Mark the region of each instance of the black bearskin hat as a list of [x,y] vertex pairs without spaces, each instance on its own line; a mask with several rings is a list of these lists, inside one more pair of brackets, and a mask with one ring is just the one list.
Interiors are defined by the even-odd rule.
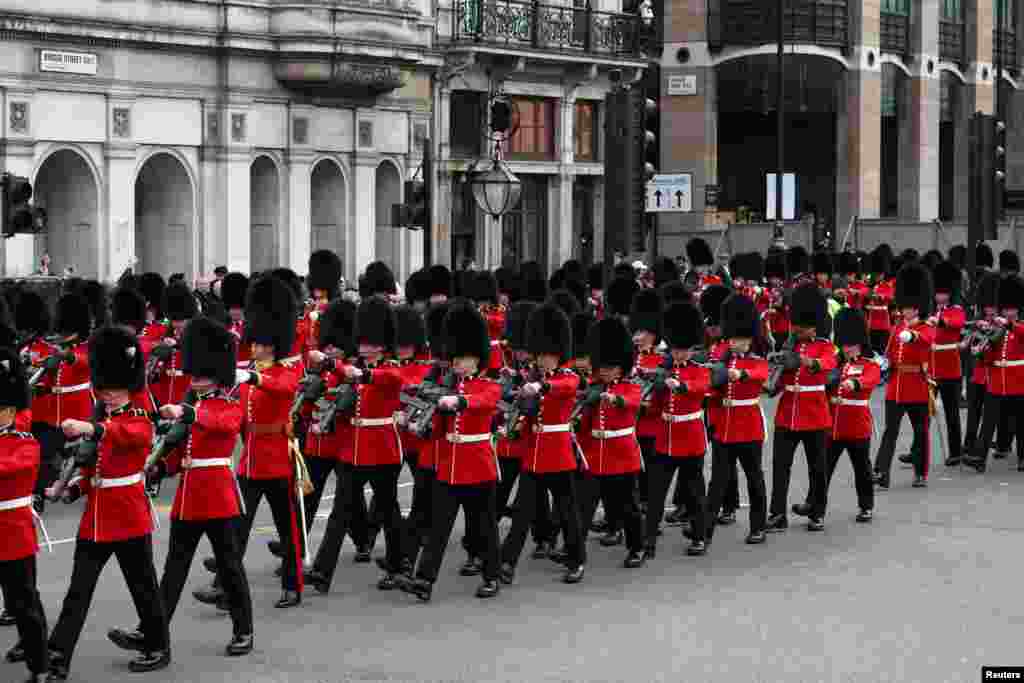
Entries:
[[80,292],[87,301],[94,328],[98,328],[107,324],[109,320],[109,314],[107,300],[107,294],[105,286],[96,280],[87,280],[82,283]]
[[826,252],[819,251],[814,253],[813,258],[813,271],[815,274],[822,273],[831,275],[833,271],[833,267],[832,256]]
[[662,338],[663,330],[664,303],[659,291],[654,289],[640,289],[634,297],[629,316],[629,325],[632,332],[645,331],[653,333],[656,338],[655,343]]
[[914,307],[918,309],[920,317],[924,318],[928,316],[933,308],[934,296],[931,273],[919,263],[915,261],[904,265],[897,274],[894,304],[897,308]]
[[749,338],[753,339],[758,337],[758,325],[760,317],[755,304],[750,298],[739,294],[733,294],[724,301],[721,306],[722,334],[723,338]]
[[194,377],[214,379],[219,386],[230,387],[235,384],[235,374],[237,350],[234,337],[228,329],[219,323],[206,317],[197,317],[190,321],[184,330],[182,350],[182,371]]
[[710,247],[704,239],[697,237],[692,239],[687,243],[686,248],[687,256],[692,266],[709,266],[714,264],[714,257]]
[[745,278],[750,281],[756,283],[761,283],[765,277],[765,260],[759,252],[752,252],[746,255],[743,267],[745,271]]
[[934,286],[936,292],[941,292],[954,293],[959,291],[962,278],[961,271],[949,261],[942,261],[935,266],[933,270]]
[[934,268],[945,260],[942,254],[938,250],[932,249],[925,253],[921,260],[922,264],[927,268],[934,271]]
[[578,358],[587,357],[589,354],[588,345],[588,336],[590,329],[596,321],[592,315],[585,313],[576,313],[571,319],[573,342],[574,342],[573,357]]
[[175,283],[168,286],[165,291],[164,304],[164,311],[167,318],[173,321],[188,320],[197,316],[198,312],[196,300],[188,286],[183,283]]
[[163,317],[163,312],[162,308],[164,299],[164,290],[166,286],[164,279],[160,274],[153,272],[147,272],[142,275],[139,280],[139,288],[146,302],[147,306],[153,308],[158,319]]
[[304,298],[302,284],[298,275],[292,269],[281,267],[271,271],[270,275],[280,280],[285,283],[294,296],[296,303],[302,302]]
[[238,272],[233,272],[226,275],[221,282],[221,298],[227,309],[244,308],[247,290],[249,285],[249,278],[243,274]]
[[220,300],[211,298],[204,307],[203,314],[204,316],[225,327],[230,328],[233,322],[230,314],[227,309]]
[[146,326],[146,304],[144,299],[138,291],[128,288],[118,288],[111,297],[112,311],[112,323],[126,325],[139,332]]
[[435,264],[428,269],[429,293],[430,296],[441,295],[448,297],[452,296],[452,276],[450,271],[446,266],[439,264]]
[[604,267],[603,263],[595,263],[588,268],[586,278],[590,288],[598,290],[603,289],[604,281]]
[[899,258],[902,264],[906,264],[910,262],[917,262],[921,260],[919,252],[915,249],[909,248],[904,250],[899,254]]
[[426,331],[432,358],[436,359],[445,358],[444,350],[443,325],[449,306],[447,302],[432,305],[428,310],[426,314]]
[[999,307],[1001,310],[1009,308],[1016,308],[1019,310],[1024,310],[1024,283],[1018,275],[1010,275],[1003,277],[999,291]]
[[674,303],[681,302],[692,303],[693,299],[691,293],[687,290],[685,285],[680,281],[668,282],[660,287],[661,296],[666,307]]
[[555,291],[563,288],[566,279],[562,269],[557,269],[548,280],[548,287],[550,291]]
[[613,279],[616,278],[621,277],[633,279],[638,275],[635,268],[629,262],[620,262],[613,267],[612,273]]
[[586,277],[586,273],[582,264],[577,259],[569,259],[562,265],[562,269],[564,276],[567,281],[572,280],[585,281]]
[[805,284],[794,289],[791,295],[789,304],[791,325],[802,327],[812,327],[817,328],[821,320],[827,313],[827,302],[819,287],[814,284]]
[[554,304],[558,307],[570,318],[581,311],[581,305],[577,297],[567,289],[563,288],[552,292],[546,303]]
[[498,268],[494,271],[494,275],[497,291],[510,297],[514,295],[518,288],[518,279],[516,273],[510,268],[502,266]]
[[778,278],[784,281],[787,277],[785,252],[778,250],[773,251],[769,251],[765,260],[764,270],[766,278]]
[[27,289],[21,292],[14,315],[16,328],[23,333],[31,333],[35,335],[45,335],[50,329],[52,323],[49,309],[42,297],[36,292]]
[[521,299],[532,301],[539,304],[543,302],[548,296],[548,290],[547,281],[542,277],[537,274],[527,271],[521,272],[520,290],[519,294]]
[[418,302],[425,302],[429,300],[428,274],[423,270],[419,270],[410,274],[406,281],[404,288],[404,295],[407,302],[411,304]]
[[476,273],[476,271],[462,269],[456,272],[454,278],[455,285],[454,290],[454,294],[455,298],[471,298],[472,288]]
[[801,274],[810,272],[810,258],[805,248],[798,245],[787,250],[786,255],[786,259],[787,269],[791,277]]
[[989,273],[982,276],[979,281],[976,294],[976,302],[979,308],[998,308],[1000,297],[1001,278],[996,273]]
[[568,361],[573,350],[571,326],[569,320],[563,311],[553,304],[544,304],[536,309],[531,315],[527,323],[526,336],[526,350],[535,355],[546,354],[554,354],[558,356],[561,363]]
[[669,348],[687,349],[701,345],[704,341],[704,322],[700,311],[692,303],[673,303],[666,308],[664,323],[665,338]]
[[700,298],[700,309],[704,317],[706,326],[715,326],[721,324],[721,309],[722,305],[732,292],[729,288],[721,285],[712,285],[705,289]]
[[1002,250],[999,255],[999,270],[1005,273],[1019,273],[1020,269],[1020,260],[1017,254],[1011,250]]
[[880,274],[884,276],[889,274],[892,268],[892,264],[893,256],[891,248],[887,244],[883,244],[876,247],[870,254],[870,272],[873,274]]
[[962,270],[965,268],[966,262],[966,247],[963,245],[957,245],[950,248],[948,254],[948,260],[958,268]]
[[137,336],[122,327],[107,326],[97,330],[89,340],[89,363],[93,389],[97,391],[110,389],[125,390],[136,392],[143,388],[145,377],[145,361]]
[[860,273],[860,266],[858,257],[856,253],[847,251],[843,251],[839,256],[838,267],[838,272],[845,275],[852,274]]
[[329,304],[319,321],[319,345],[322,350],[332,346],[347,355],[354,355],[353,333],[356,311],[356,304],[346,299],[337,299]]
[[977,267],[992,268],[994,265],[994,258],[992,249],[987,243],[979,243],[976,248],[976,263]]
[[635,361],[635,350],[630,333],[619,319],[613,318],[605,318],[591,327],[587,336],[586,348],[593,368],[597,369],[607,367],[620,367],[624,376],[630,374]]
[[468,356],[479,358],[479,366],[482,370],[487,367],[490,355],[490,342],[485,321],[477,308],[463,301],[460,301],[448,307],[443,324],[444,347],[447,356],[451,359]]
[[485,303],[496,304],[498,300],[498,288],[496,279],[492,273],[488,271],[482,271],[475,274],[472,282],[470,296],[473,300],[479,304]]
[[383,347],[385,353],[393,353],[397,340],[397,322],[394,311],[388,303],[378,298],[371,298],[362,301],[359,305],[356,314],[355,333],[356,345],[366,344]]
[[0,348],[0,406],[7,407],[13,407],[17,412],[29,408],[29,389],[25,369],[16,350],[11,348]]
[[327,292],[328,299],[336,298],[342,274],[342,265],[339,257],[332,251],[325,249],[314,251],[310,256],[308,263],[308,273],[306,281],[307,288],[311,294],[315,290],[322,290]]
[[653,272],[655,287],[659,287],[669,282],[677,281],[681,281],[681,275],[677,264],[673,260],[666,257],[663,257],[654,262]]
[[845,346],[860,345],[866,349],[869,347],[869,339],[866,321],[864,315],[860,310],[846,307],[840,310],[833,319],[834,343],[838,346]]
[[245,342],[274,346],[275,359],[279,360],[288,356],[294,343],[296,331],[295,321],[298,315],[298,304],[293,291],[285,282],[274,276],[263,276],[250,285],[248,290],[245,311]]
[[424,321],[422,316],[409,305],[396,307],[395,312],[397,323],[397,334],[396,347],[412,347],[418,352],[426,348],[426,334]]
[[605,291],[606,304],[609,314],[614,315],[628,315],[630,311],[635,294],[639,290],[639,286],[634,278],[614,278]]
[[527,301],[520,301],[510,306],[506,314],[504,338],[508,347],[513,350],[527,350],[527,325],[530,317],[538,306],[535,302]]
[[91,321],[88,303],[83,297],[77,294],[66,294],[57,301],[54,329],[57,334],[66,335],[77,334],[80,341],[88,339],[91,329]]

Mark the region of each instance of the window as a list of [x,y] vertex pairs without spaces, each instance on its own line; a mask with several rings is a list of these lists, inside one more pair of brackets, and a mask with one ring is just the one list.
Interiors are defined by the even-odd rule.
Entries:
[[962,4],[961,0],[942,0],[941,7],[941,18],[948,21],[959,22],[963,21]]
[[884,14],[892,14],[902,16],[909,16],[910,12],[910,0],[882,0],[881,7],[881,12]]
[[576,102],[575,107],[574,136],[574,158],[578,161],[597,161],[596,137],[595,132],[596,114],[597,106],[595,102]]
[[514,104],[518,119],[518,128],[513,135],[509,151],[509,157],[515,159],[540,160],[553,160],[555,156],[555,100],[534,98],[514,98]]
[[521,174],[522,190],[520,203],[502,217],[502,266],[516,266],[525,261],[536,260],[543,268],[547,266],[548,214],[548,176]]
[[1015,2],[1012,0],[994,0],[993,24],[998,24],[998,19],[1001,11],[1002,15],[1002,29],[1009,31],[1013,31],[1015,24]]
[[456,91],[451,93],[450,108],[450,130],[451,152],[452,156],[458,158],[472,158],[479,157],[481,153],[481,134],[483,121],[484,93],[472,91]]
[[476,235],[478,211],[470,185],[466,183],[464,175],[458,175],[453,178],[452,185],[451,251],[451,262],[455,267],[467,260],[476,258]]

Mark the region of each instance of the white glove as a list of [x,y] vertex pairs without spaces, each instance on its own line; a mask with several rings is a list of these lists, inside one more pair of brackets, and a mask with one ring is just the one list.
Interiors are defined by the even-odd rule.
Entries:
[[252,374],[250,371],[246,370],[236,369],[235,378],[235,383],[239,385],[249,382]]
[[910,331],[904,330],[898,335],[898,339],[900,342],[905,344],[913,341],[913,335]]

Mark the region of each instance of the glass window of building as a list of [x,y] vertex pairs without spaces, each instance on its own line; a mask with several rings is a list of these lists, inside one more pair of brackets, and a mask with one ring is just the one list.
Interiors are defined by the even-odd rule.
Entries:
[[537,260],[542,266],[546,265],[548,230],[547,175],[519,175],[522,185],[522,191],[520,204],[502,217],[502,266],[516,266],[525,261]]
[[578,161],[596,161],[597,157],[595,127],[596,119],[596,102],[576,102],[575,107],[574,136],[574,158]]
[[481,144],[485,93],[472,91],[456,91],[451,93],[450,120],[451,155],[456,158],[473,158],[481,156]]
[[882,0],[881,8],[881,12],[887,14],[892,14],[902,16],[909,16],[910,12],[910,0]]
[[553,160],[555,156],[555,100],[539,98],[514,98],[515,109],[518,116],[518,128],[512,136],[509,152],[509,158],[527,160]]
[[961,0],[942,0],[941,5],[941,17],[945,20],[958,22],[962,20],[962,4]]

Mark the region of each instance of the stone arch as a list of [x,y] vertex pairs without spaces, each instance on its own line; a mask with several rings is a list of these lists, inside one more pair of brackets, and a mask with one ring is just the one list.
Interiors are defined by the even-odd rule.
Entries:
[[44,254],[50,257],[49,269],[52,274],[60,274],[67,268],[72,268],[75,275],[92,278],[99,278],[100,175],[88,154],[72,146],[63,145],[48,151],[37,168],[33,180],[35,206],[45,209],[48,217],[48,232],[34,238],[34,269],[38,267]]
[[136,270],[140,272],[154,271],[166,276],[182,272],[188,277],[194,274],[194,258],[196,207],[195,183],[187,161],[174,151],[160,149],[148,154],[140,163],[135,182],[135,250]]
[[258,272],[278,266],[281,262],[280,253],[281,184],[279,167],[274,158],[266,154],[260,154],[253,161],[250,168],[250,272]]
[[343,165],[335,158],[325,155],[314,162],[311,169],[310,190],[310,218],[311,250],[328,249],[337,253],[342,260],[343,264],[347,263],[344,252],[347,243],[346,232],[348,225],[348,203],[347,190],[348,184]]
[[389,264],[399,283],[404,281],[405,273],[404,244],[405,240],[404,229],[392,225],[392,204],[402,203],[402,176],[398,165],[390,159],[384,159],[377,167],[375,174],[375,213],[376,219],[375,258]]

